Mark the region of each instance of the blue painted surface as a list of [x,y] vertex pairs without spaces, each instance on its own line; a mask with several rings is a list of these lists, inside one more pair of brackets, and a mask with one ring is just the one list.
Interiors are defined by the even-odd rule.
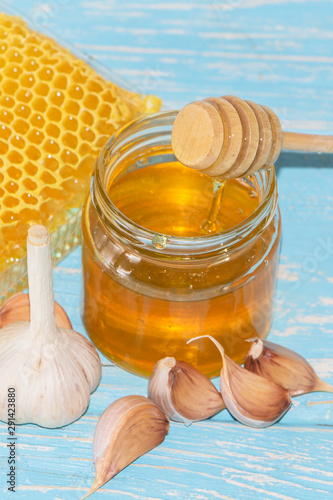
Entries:
[[[48,28],[90,54],[146,92],[159,93],[170,107],[179,107],[192,99],[231,93],[271,106],[280,116],[285,129],[333,133],[333,1],[240,0],[196,2],[114,1],[53,0],[49,2],[13,0],[7,3],[32,18],[39,30]],[[257,430],[246,428],[234,422],[226,411],[210,420],[187,427],[172,423],[169,435],[163,444],[124,470],[92,497],[132,500],[180,499],[185,500],[238,499],[333,499],[333,403],[331,394],[313,394],[295,399],[291,410],[280,423],[269,429]],[[283,235],[275,316],[270,339],[296,350],[306,357],[326,381],[333,382],[333,160],[318,156],[304,158],[302,163],[285,154],[277,168],[283,226]],[[17,431],[18,471],[18,489],[13,499],[79,499],[93,482],[92,439],[98,417],[111,401],[128,394],[146,394],[147,381],[123,372],[103,357],[103,375],[101,384],[92,397],[88,412],[78,421],[64,429],[49,430],[30,425],[20,426]],[[55,298],[66,308],[76,330],[84,332],[79,313],[81,277],[79,248],[54,269]],[[0,498],[11,498],[5,484],[7,469],[6,426],[0,423]],[[316,400],[322,404],[311,405]]]

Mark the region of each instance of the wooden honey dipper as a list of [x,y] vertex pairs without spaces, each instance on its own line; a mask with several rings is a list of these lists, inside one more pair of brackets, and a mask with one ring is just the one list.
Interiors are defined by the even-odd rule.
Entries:
[[304,134],[289,132],[283,132],[279,119],[270,108],[233,96],[222,97],[213,97],[190,103],[181,110],[175,120],[172,131],[172,145],[175,156],[184,165],[220,179],[233,178],[251,174],[262,168],[267,168],[273,165],[277,159],[282,149],[290,150],[333,153],[333,136]]

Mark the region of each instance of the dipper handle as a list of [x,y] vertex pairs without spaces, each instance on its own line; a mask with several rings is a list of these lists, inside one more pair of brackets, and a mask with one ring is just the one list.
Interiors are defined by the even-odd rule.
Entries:
[[326,152],[333,152],[333,136],[324,136],[283,132],[278,117],[270,108],[247,101],[234,96],[225,96],[218,98],[214,97],[190,103],[181,110],[175,120],[172,132],[172,146],[175,155],[180,162],[187,166],[201,171],[206,174],[223,179],[238,177],[251,174],[262,168],[267,168],[273,165],[277,159],[282,149],[302,151]]

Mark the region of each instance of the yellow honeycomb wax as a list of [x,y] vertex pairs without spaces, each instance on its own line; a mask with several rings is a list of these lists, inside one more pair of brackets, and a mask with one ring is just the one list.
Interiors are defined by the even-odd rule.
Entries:
[[90,178],[98,153],[109,137],[119,128],[142,114],[159,111],[161,101],[155,96],[142,97],[105,80],[87,64],[46,36],[33,31],[19,18],[0,13],[0,272],[25,254],[25,242],[28,228],[34,223],[43,223],[51,233],[66,220],[66,210],[81,206],[87,192]]

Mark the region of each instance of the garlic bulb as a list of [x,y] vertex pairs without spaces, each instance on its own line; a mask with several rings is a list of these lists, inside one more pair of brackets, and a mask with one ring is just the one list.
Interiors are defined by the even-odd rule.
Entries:
[[211,417],[225,408],[221,395],[210,380],[194,367],[183,361],[178,361],[172,357],[168,357],[159,360],[155,366],[148,385],[148,397],[155,402],[160,409],[173,421],[182,422],[186,425],[190,425],[194,421],[202,420]]
[[223,360],[223,366],[221,370],[220,382],[221,392],[224,402],[228,410],[234,418],[245,425],[253,427],[262,428],[270,426],[280,419],[285,412],[290,408],[291,402],[290,396],[288,391],[275,383],[249,371],[240,366],[225,354],[223,348],[216,339],[208,335],[193,338],[189,342],[207,337],[216,345],[220,352]]
[[98,421],[94,434],[93,453],[96,471],[96,477],[91,488],[82,499],[86,498],[98,489],[133,461],[162,443],[169,430],[169,420],[153,402],[142,396],[126,396],[115,401],[103,412]]
[[276,383],[289,390],[291,396],[295,396],[316,391],[333,392],[333,386],[319,379],[312,367],[304,358],[295,352],[287,348],[271,342],[256,338],[253,342],[247,354],[244,365],[247,370],[262,376]]
[[29,229],[27,245],[30,309],[30,322],[22,321],[12,323],[0,329],[0,419],[4,421],[8,420],[8,388],[15,388],[16,408],[15,420],[17,424],[26,423],[35,423],[44,427],[54,428],[69,424],[80,417],[85,411],[89,403],[90,393],[96,389],[101,376],[101,363],[95,347],[84,337],[73,330],[57,327],[54,314],[54,301],[52,285],[52,270],[49,234],[44,226],[34,225]]
[[[29,321],[30,317],[30,303],[29,294],[25,293],[18,293],[6,301],[0,309],[0,328],[2,328],[8,324],[19,321]],[[54,302],[54,313],[56,321],[57,326],[63,328],[67,328],[72,329],[72,325],[69,318],[66,313],[64,309],[56,302]]]

